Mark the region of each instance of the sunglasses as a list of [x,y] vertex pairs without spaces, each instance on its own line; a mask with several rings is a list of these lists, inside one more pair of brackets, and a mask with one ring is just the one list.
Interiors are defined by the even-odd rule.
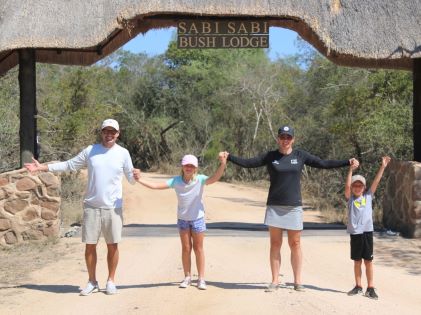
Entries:
[[114,129],[102,129],[101,133],[102,132],[104,134],[109,134],[116,135],[114,134],[118,133],[118,131]]
[[293,137],[290,135],[286,134],[282,134],[278,136],[280,138],[278,139],[285,140],[292,140]]

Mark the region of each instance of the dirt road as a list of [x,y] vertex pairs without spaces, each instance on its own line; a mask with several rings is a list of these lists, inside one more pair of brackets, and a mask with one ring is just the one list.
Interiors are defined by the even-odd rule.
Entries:
[[[348,235],[342,229],[332,233],[304,233],[302,240],[304,255],[303,278],[306,292],[296,292],[291,289],[292,273],[289,261],[289,251],[285,242],[282,251],[282,278],[290,287],[266,294],[263,289],[271,277],[268,260],[269,246],[267,231],[244,231],[226,230],[230,233],[209,233],[205,240],[207,291],[201,291],[193,286],[186,289],[179,289],[178,284],[183,275],[181,264],[179,239],[176,232],[152,236],[137,236],[129,233],[131,229],[158,229],[164,227],[171,230],[175,222],[176,199],[173,190],[153,191],[140,186],[125,185],[125,212],[126,236],[120,247],[120,262],[117,272],[118,295],[108,297],[103,291],[84,298],[78,295],[78,287],[86,284],[87,276],[83,255],[84,248],[79,238],[62,239],[59,244],[66,250],[58,261],[48,262],[45,267],[34,271],[25,282],[0,288],[0,314],[240,314],[421,314],[421,300],[419,294],[421,287],[421,241],[375,236],[375,281],[380,299],[376,301],[361,296],[349,297],[345,294],[353,285],[353,265],[349,257]],[[266,190],[220,183],[205,187],[205,200],[208,224],[241,222],[259,225],[263,222]],[[102,239],[99,247],[98,276],[101,288],[105,286],[106,275],[105,246]],[[320,218],[318,212],[306,211],[305,221],[317,222]],[[165,180],[165,176],[154,174],[145,174],[155,180]]]

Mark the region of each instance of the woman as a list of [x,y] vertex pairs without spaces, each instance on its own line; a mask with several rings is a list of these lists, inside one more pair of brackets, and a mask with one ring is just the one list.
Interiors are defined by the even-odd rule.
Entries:
[[289,126],[282,126],[278,131],[277,144],[279,145],[277,150],[267,152],[259,156],[249,159],[245,159],[228,154],[228,160],[242,167],[251,168],[266,166],[270,177],[270,186],[268,195],[265,222],[269,229],[270,239],[270,263],[272,275],[272,280],[265,291],[270,292],[276,290],[279,286],[279,273],[281,260],[280,251],[282,243],[283,230],[286,230],[288,235],[288,242],[291,252],[291,261],[294,277],[294,289],[298,291],[304,291],[301,280],[302,256],[300,240],[303,227],[303,215],[300,180],[302,168],[306,165],[318,168],[323,168],[327,169],[347,166],[352,165],[358,166],[359,162],[353,158],[349,160],[323,160],[303,150],[293,148],[294,140],[294,130]]

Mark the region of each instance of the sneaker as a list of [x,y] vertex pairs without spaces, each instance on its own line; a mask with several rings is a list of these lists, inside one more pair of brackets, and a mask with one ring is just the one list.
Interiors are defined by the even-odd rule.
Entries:
[[294,284],[294,289],[295,291],[304,292],[305,290],[304,286],[300,284]]
[[359,295],[363,293],[362,287],[356,286],[346,294],[349,296]]
[[274,283],[270,283],[265,289],[265,292],[272,292],[276,291],[279,287],[279,284]]
[[114,283],[112,282],[114,281],[108,280],[106,286],[106,294],[108,295],[112,295],[117,293],[117,289]]
[[197,285],[198,289],[202,290],[206,290],[207,288],[205,280],[201,279],[199,279]]
[[365,296],[369,298],[377,300],[378,298],[378,296],[375,291],[375,288],[371,287],[372,288],[367,288],[366,293],[365,291]]
[[99,289],[98,282],[94,282],[88,281],[88,282],[85,288],[82,289],[80,293],[81,296],[86,296],[90,295],[90,294],[95,292],[99,292]]
[[191,277],[185,277],[183,281],[179,284],[179,288],[186,288],[191,285]]

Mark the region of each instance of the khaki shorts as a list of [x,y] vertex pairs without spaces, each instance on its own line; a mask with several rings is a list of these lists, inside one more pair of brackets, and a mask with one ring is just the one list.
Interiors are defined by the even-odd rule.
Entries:
[[84,207],[82,231],[82,242],[89,244],[97,244],[101,234],[101,231],[107,244],[119,243],[121,240],[123,223],[122,208],[109,209],[93,208],[85,205]]

